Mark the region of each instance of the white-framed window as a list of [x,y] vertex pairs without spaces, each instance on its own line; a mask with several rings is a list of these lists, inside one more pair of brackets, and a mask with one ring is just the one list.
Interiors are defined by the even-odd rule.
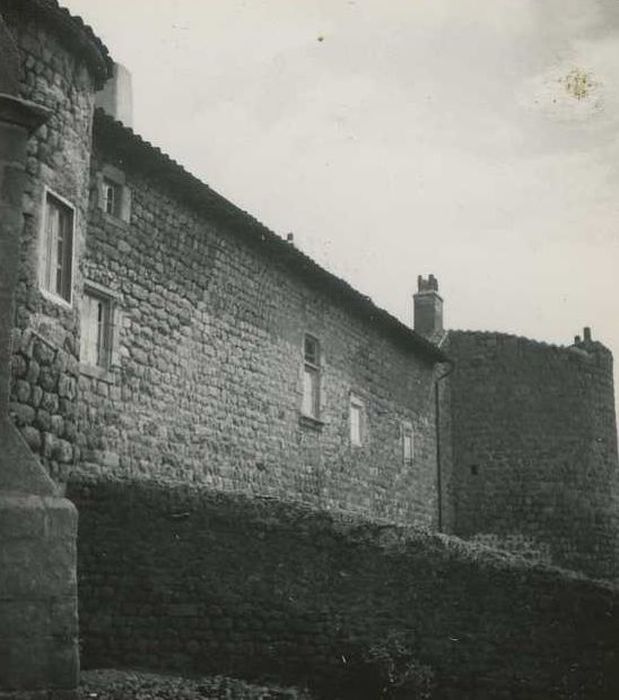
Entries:
[[304,415],[319,421],[320,411],[320,345],[318,339],[306,333],[304,337],[304,345],[303,350],[304,356],[302,412]]
[[55,300],[70,306],[72,302],[75,218],[75,210],[72,204],[45,187],[44,194],[44,208],[40,246],[40,289]]
[[414,459],[414,434],[412,424],[408,422],[403,422],[401,426],[402,457],[404,465],[412,466]]
[[85,290],[82,300],[81,311],[81,332],[80,359],[84,364],[105,369],[109,367],[111,347],[111,323],[112,315],[111,300]]
[[80,364],[83,371],[91,374],[93,369],[100,373],[109,370],[111,366],[118,363],[117,341],[116,332],[119,322],[118,294],[98,284],[89,281],[84,283],[84,290],[81,302]]
[[350,394],[349,415],[350,441],[352,446],[361,446],[364,440],[365,426],[365,408],[363,400],[354,394]]
[[126,185],[126,179],[123,171],[109,164],[104,164],[96,176],[98,196],[98,207],[108,216],[127,223],[130,221],[131,201],[131,194],[130,190]]
[[106,213],[116,217],[120,217],[122,200],[122,185],[108,178],[104,177],[102,187],[103,209]]

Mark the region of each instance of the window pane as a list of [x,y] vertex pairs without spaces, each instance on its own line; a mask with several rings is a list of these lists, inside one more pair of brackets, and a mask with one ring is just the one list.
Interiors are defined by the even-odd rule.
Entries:
[[96,364],[96,343],[95,306],[96,300],[89,295],[85,295],[82,301],[81,314],[81,333],[80,356],[81,361],[92,366]]
[[97,321],[96,348],[96,362],[98,366],[105,366],[105,325],[104,304],[102,300],[95,300]]
[[73,213],[71,209],[63,204],[48,193],[45,208],[45,222],[43,234],[45,238],[41,246],[41,283],[43,288],[69,301],[71,300],[72,276],[73,232]]
[[90,295],[85,293],[81,308],[81,333],[80,356],[81,362],[93,366],[107,367],[109,358],[108,339],[110,335],[110,305],[108,300]]
[[304,370],[304,378],[303,395],[302,412],[306,415],[316,418],[318,418],[319,395],[318,391],[319,385],[319,374],[314,368],[306,366]]
[[121,196],[121,186],[111,180],[105,179],[103,184],[104,210],[107,213],[116,216],[118,216],[120,212]]
[[361,445],[361,406],[351,402],[350,409],[350,438],[353,445]]
[[318,341],[314,338],[310,336],[305,336],[304,353],[305,361],[314,365],[318,366],[319,362]]
[[59,225],[59,208],[48,198],[46,216],[46,225],[45,229],[47,238],[43,247],[45,257],[44,266],[44,287],[48,290],[53,292],[56,288],[57,266],[57,244]]
[[403,436],[403,451],[404,461],[408,463],[412,462],[413,456],[413,438],[411,433],[405,433]]
[[62,283],[61,296],[69,302],[71,298],[72,274],[73,240],[73,227],[72,212],[66,208],[62,210],[61,222],[63,233],[63,247],[62,251],[63,255],[62,266]]
[[65,230],[64,223],[61,211],[58,209],[58,224],[56,234],[55,275],[56,285],[55,283],[54,291],[61,296],[63,296],[63,265],[65,257],[65,237],[64,239]]
[[114,214],[114,190],[113,186],[106,182],[105,189],[105,211],[109,214]]

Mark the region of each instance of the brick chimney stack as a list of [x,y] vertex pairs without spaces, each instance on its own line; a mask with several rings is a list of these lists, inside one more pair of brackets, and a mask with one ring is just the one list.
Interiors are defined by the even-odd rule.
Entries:
[[438,293],[438,280],[431,273],[426,280],[422,275],[418,275],[418,290],[414,297],[414,330],[418,333],[426,337],[430,338],[443,332],[443,299]]

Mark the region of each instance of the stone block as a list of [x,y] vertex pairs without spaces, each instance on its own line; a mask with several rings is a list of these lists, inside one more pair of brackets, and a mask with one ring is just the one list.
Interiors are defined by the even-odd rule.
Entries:
[[20,428],[20,431],[26,441],[28,445],[34,452],[38,452],[41,447],[42,441],[41,434],[39,430],[31,426],[26,425]]
[[35,415],[35,409],[28,405],[27,404],[11,402],[9,406],[9,413],[12,417],[16,425],[21,426],[30,424],[34,421]]
[[42,367],[50,366],[54,360],[55,350],[46,343],[41,341],[36,341],[33,345],[33,359]]
[[22,403],[27,403],[30,397],[31,393],[31,385],[27,381],[23,380],[19,380],[15,382],[13,389],[14,394],[18,401]]
[[51,687],[69,689],[77,687],[79,677],[79,655],[77,642],[76,638],[68,640],[60,640],[55,637],[55,644],[49,656],[48,681]]
[[77,514],[72,504],[64,499],[49,497],[21,497],[0,492],[0,499],[3,503],[3,520],[7,527],[6,533],[14,532],[18,538],[4,536],[0,541],[0,590],[5,600],[42,600],[71,597],[76,593],[76,544]]
[[35,426],[42,431],[49,431],[51,428],[51,416],[48,410],[40,407],[36,413],[36,418],[34,422]]
[[7,494],[0,491],[0,542],[19,539],[43,539],[47,532],[47,512],[39,497],[17,494]]
[[31,600],[18,600],[6,601],[0,600],[0,620],[3,626],[0,637],[9,640],[30,639],[28,638],[42,639],[51,635],[50,605],[49,601]]

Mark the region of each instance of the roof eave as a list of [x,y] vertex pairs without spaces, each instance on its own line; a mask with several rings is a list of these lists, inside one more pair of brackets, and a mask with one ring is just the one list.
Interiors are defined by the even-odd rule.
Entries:
[[254,245],[266,245],[279,260],[291,263],[303,276],[320,282],[321,288],[328,288],[357,309],[366,319],[380,324],[397,341],[433,363],[450,362],[448,356],[436,345],[410,328],[355,289],[348,283],[327,270],[293,245],[289,243],[187,171],[179,164],[150,143],[144,140],[130,128],[117,121],[100,109],[95,111],[94,137],[115,150],[118,157],[129,156],[133,164],[140,163],[137,157],[141,156],[149,174],[163,179],[187,197],[192,203],[202,207],[208,206],[210,212],[232,224],[233,230]]

